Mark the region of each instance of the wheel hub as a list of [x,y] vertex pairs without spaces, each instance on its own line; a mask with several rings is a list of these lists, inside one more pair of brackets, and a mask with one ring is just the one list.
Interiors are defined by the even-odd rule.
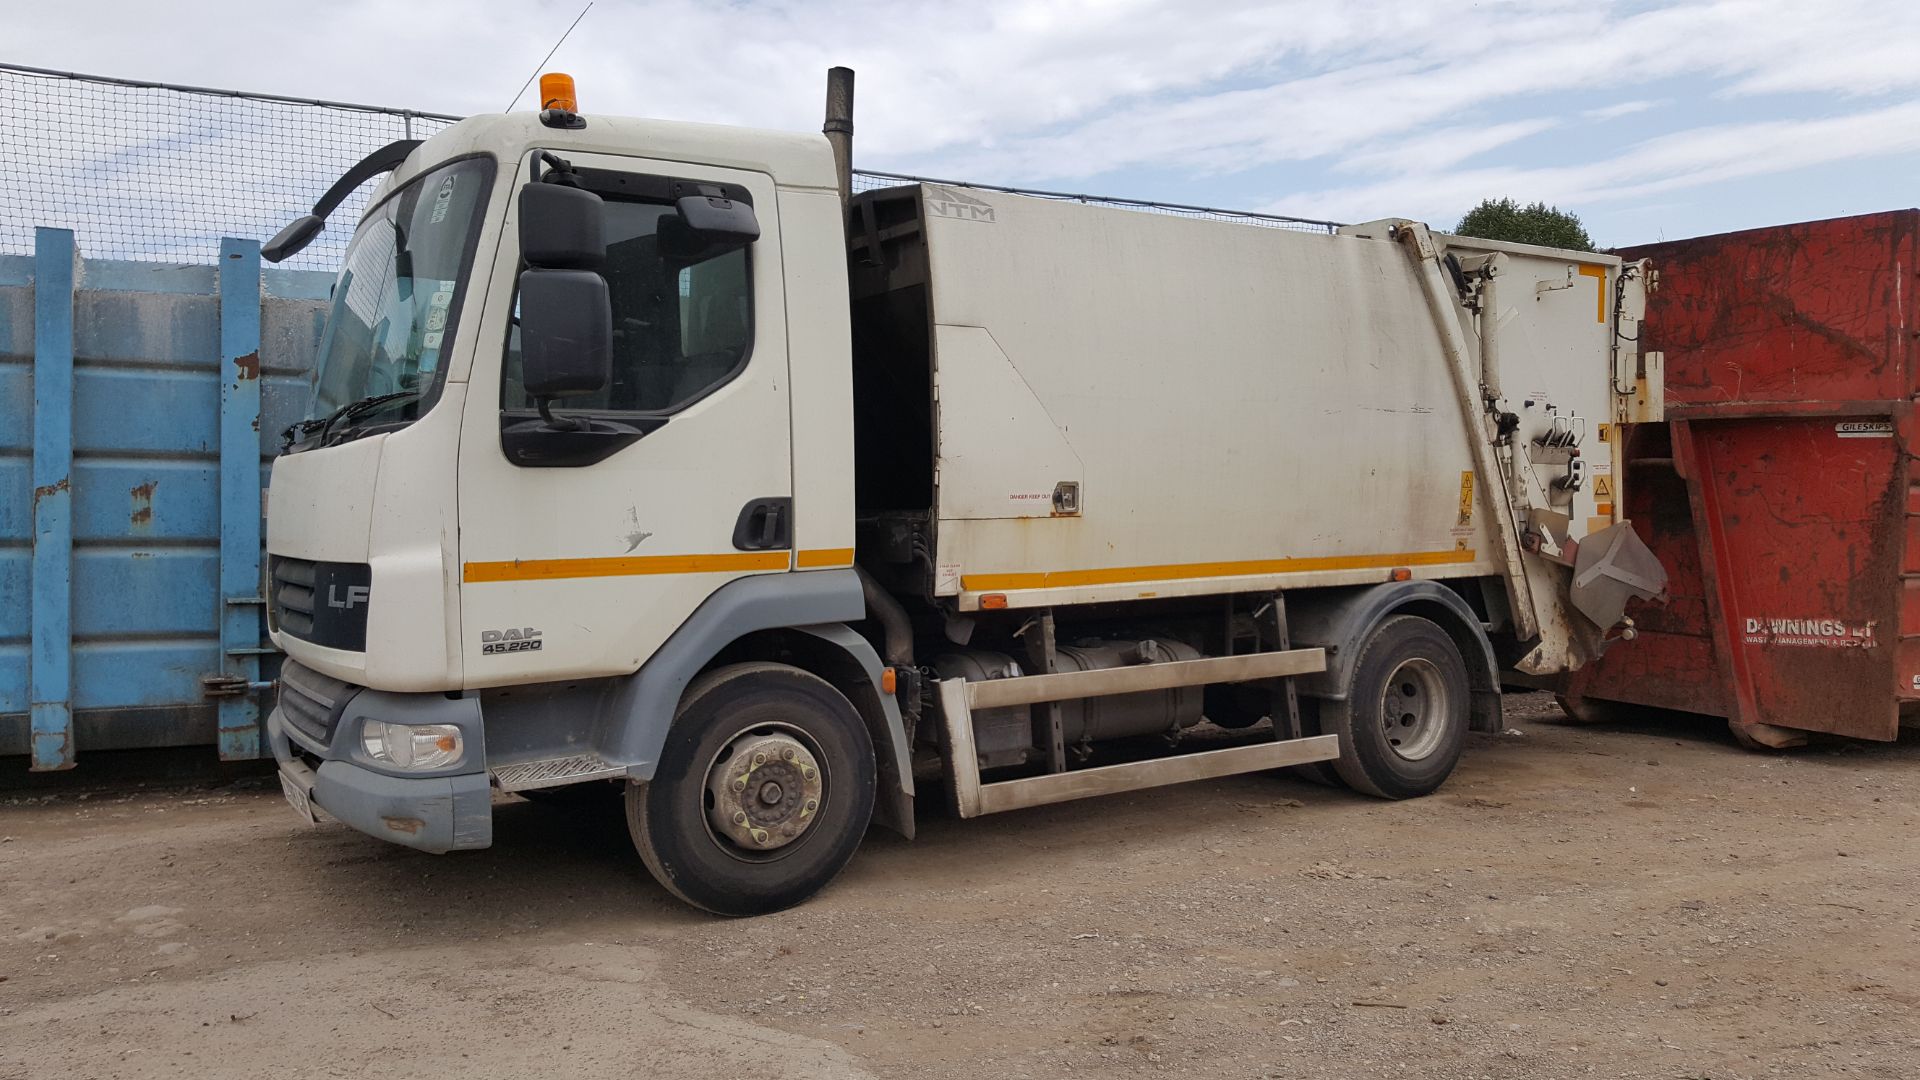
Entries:
[[815,822],[824,799],[824,777],[814,756],[801,742],[788,734],[747,734],[736,739],[711,768],[706,787],[711,797],[708,818],[716,834],[749,851],[771,851],[796,841]]
[[1446,726],[1448,702],[1445,683],[1438,668],[1428,659],[1411,657],[1398,665],[1389,676],[1382,691],[1380,717],[1388,745],[1401,758],[1412,761],[1422,760],[1432,754],[1442,741]]

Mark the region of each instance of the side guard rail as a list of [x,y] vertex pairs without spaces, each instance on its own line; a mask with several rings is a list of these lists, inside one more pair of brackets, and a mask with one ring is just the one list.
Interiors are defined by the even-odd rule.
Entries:
[[1325,671],[1325,650],[1312,648],[973,682],[957,679],[939,681],[938,696],[948,738],[949,761],[958,813],[963,818],[1102,795],[1335,759],[1340,755],[1337,736],[1326,735],[1270,742],[992,783],[981,783],[973,730],[972,710],[1290,676]]

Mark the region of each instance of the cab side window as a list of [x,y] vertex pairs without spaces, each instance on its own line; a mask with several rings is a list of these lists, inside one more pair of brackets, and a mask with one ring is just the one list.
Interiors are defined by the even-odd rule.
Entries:
[[[674,207],[669,203],[605,197],[606,261],[602,269],[611,299],[613,359],[610,383],[597,394],[567,399],[563,404],[567,412],[658,413],[677,411],[727,382],[744,367],[752,345],[751,274],[747,248],[708,256],[680,238]],[[535,404],[521,384],[518,330],[512,332],[503,373],[503,408],[532,409]]]

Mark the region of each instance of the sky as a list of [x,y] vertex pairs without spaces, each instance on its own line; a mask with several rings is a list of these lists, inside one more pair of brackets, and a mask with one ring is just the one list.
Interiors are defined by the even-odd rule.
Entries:
[[[833,0],[806,2],[599,0],[546,67],[575,75],[583,111],[818,131],[827,66],[857,69],[856,167],[1012,185],[1193,203],[1347,221],[1412,216],[1445,228],[1485,196],[1544,201],[1577,213],[1606,247],[1920,204],[1920,1],[1848,0],[1639,3],[1588,0],[1163,2],[1159,0],[983,0],[963,5]],[[0,26],[0,60],[41,67],[467,114],[503,110],[585,0],[467,0],[458,3],[67,0],[14,6]]]

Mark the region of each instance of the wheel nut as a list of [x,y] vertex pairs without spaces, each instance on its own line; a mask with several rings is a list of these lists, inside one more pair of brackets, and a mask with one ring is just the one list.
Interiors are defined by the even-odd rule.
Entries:
[[756,752],[753,757],[753,765],[758,766],[765,764],[767,755],[763,752]]
[[747,824],[748,819],[744,811],[736,811],[733,816],[734,824],[743,825]]
[[802,765],[801,770],[803,778],[810,780],[814,778],[815,774],[815,769],[810,766]]
[[793,762],[796,756],[793,748],[787,748],[782,751],[782,759],[788,762]]
[[744,791],[746,787],[746,777],[740,777],[735,780],[732,786],[734,791]]
[[769,842],[769,834],[765,829],[755,828],[750,831],[756,842],[764,845]]

